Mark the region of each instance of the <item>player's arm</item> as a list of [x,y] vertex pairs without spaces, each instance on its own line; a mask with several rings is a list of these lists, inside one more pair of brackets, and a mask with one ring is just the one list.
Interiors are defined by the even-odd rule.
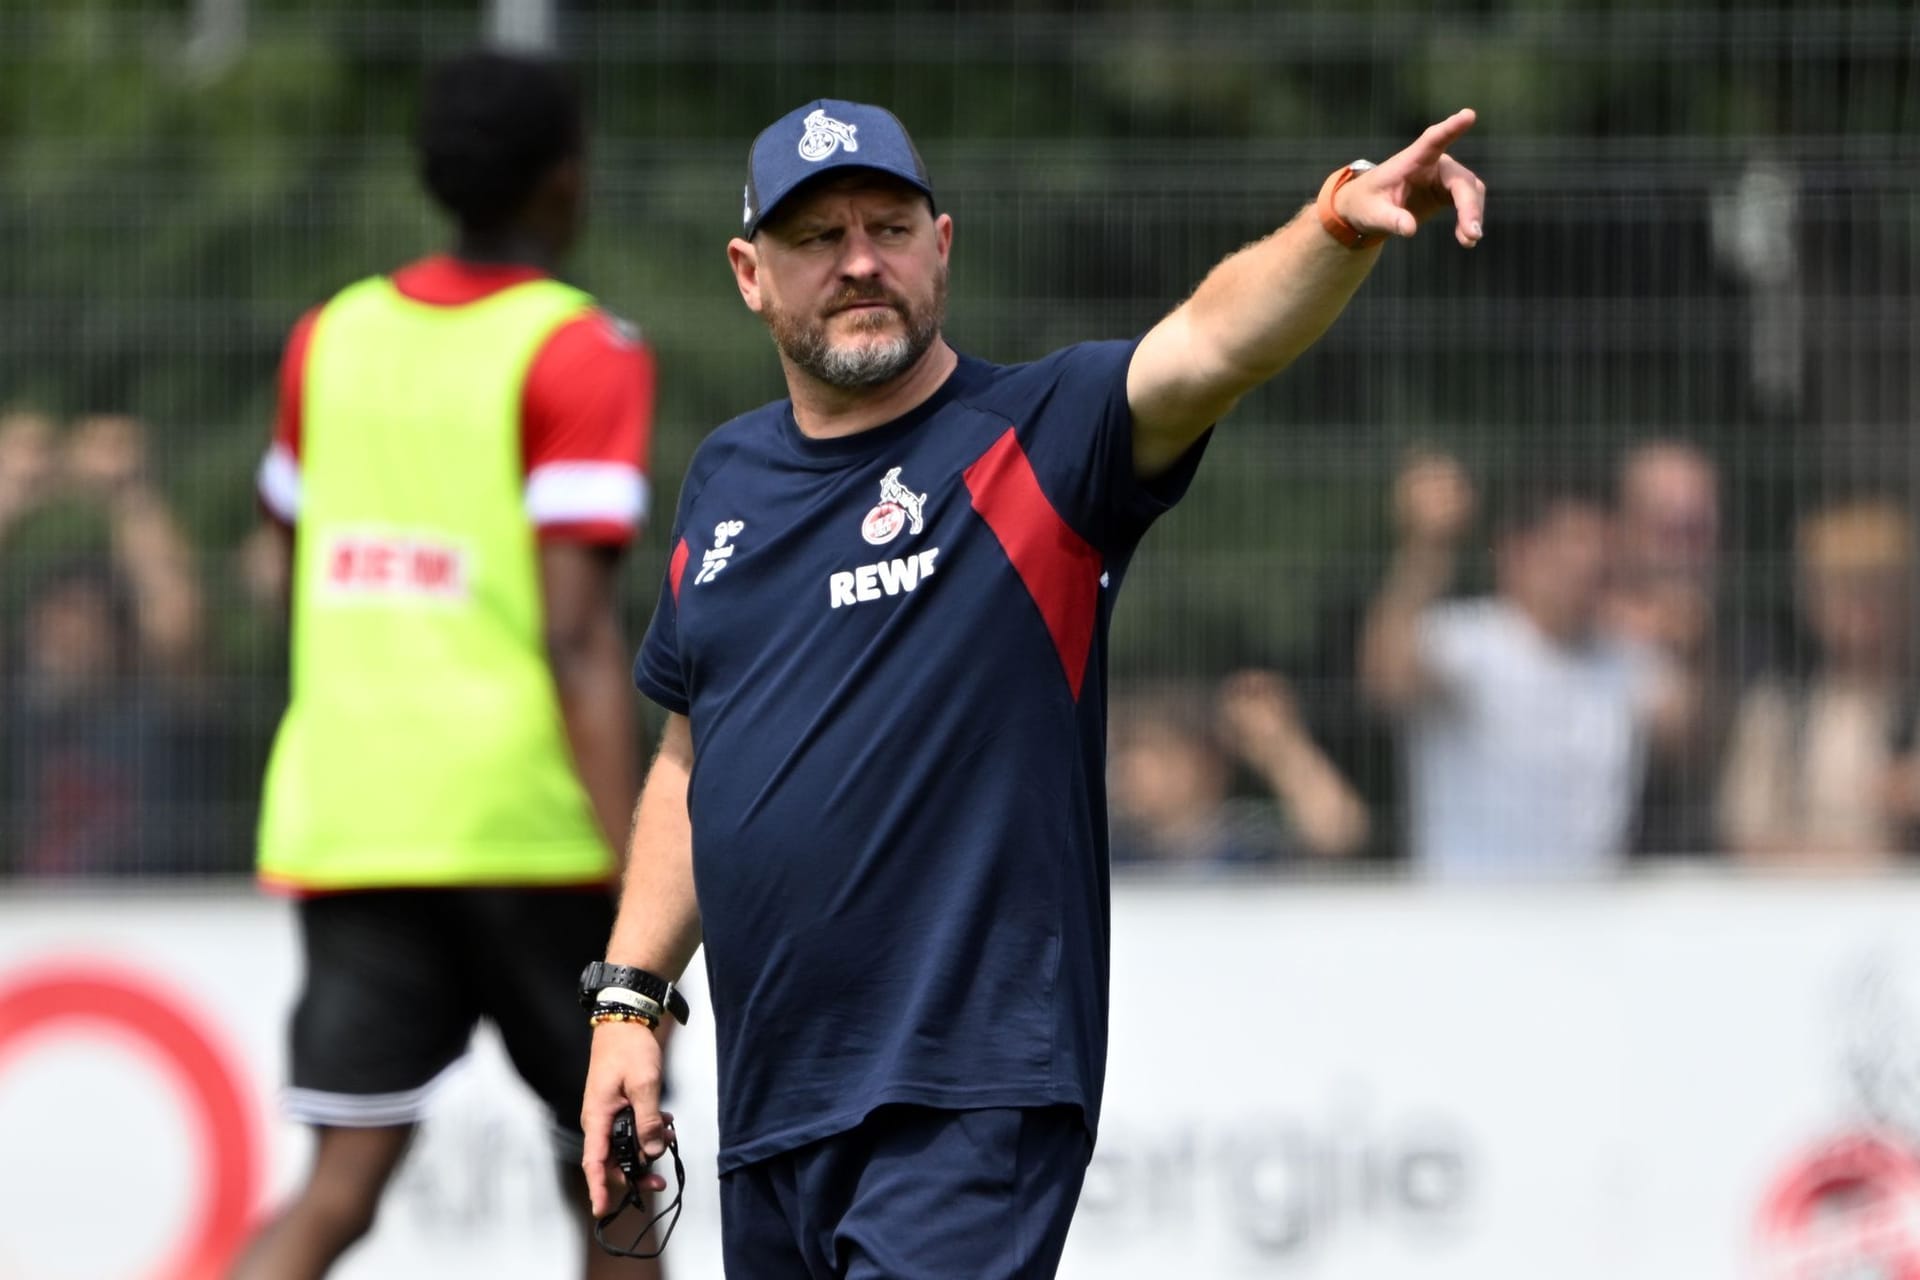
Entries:
[[[1379,247],[1352,249],[1332,238],[1310,206],[1273,234],[1233,254],[1216,266],[1191,296],[1151,330],[1138,346],[1129,369],[1127,390],[1134,421],[1134,459],[1136,473],[1149,479],[1166,471],[1249,390],[1279,373],[1326,331],[1366,277],[1379,257]],[[1344,184],[1334,195],[1335,212],[1361,235],[1412,236],[1422,221],[1449,206],[1458,209],[1457,241],[1468,248],[1480,241],[1485,185],[1445,152],[1474,122],[1474,112],[1466,109],[1429,128],[1412,146]]]
[[[689,722],[683,715],[670,714],[634,816],[620,907],[605,958],[610,962],[637,967],[677,983],[701,942],[701,923],[694,889],[688,789],[694,757]],[[605,1213],[614,1199],[608,1187],[609,1134],[613,1117],[625,1106],[633,1106],[641,1147],[651,1159],[664,1150],[667,1123],[660,1110],[662,1047],[657,1035],[639,1023],[612,1023],[596,1029],[581,1118],[585,1139],[583,1162],[595,1215]]]
[[270,443],[256,475],[256,494],[263,528],[250,539],[245,550],[245,568],[248,584],[259,603],[287,614],[291,611],[295,532],[299,512],[301,483],[299,453],[302,432],[304,364],[320,308],[314,308],[302,316],[291,332],[278,369],[276,408]]
[[627,833],[638,766],[635,742],[634,704],[625,643],[614,607],[618,548],[557,540],[540,545],[540,571],[545,607],[545,645],[575,766],[610,848],[622,850]]
[[1385,580],[1370,606],[1362,629],[1359,669],[1362,690],[1369,700],[1389,711],[1402,712],[1443,692],[1438,674],[1430,669],[1423,655],[1420,630],[1425,613],[1445,593],[1455,574],[1458,544],[1472,518],[1474,495],[1464,470],[1451,457],[1431,456],[1414,459],[1398,476],[1393,500],[1401,539]]
[[560,327],[542,346],[529,370],[523,393],[522,440],[526,511],[538,534],[546,648],[576,769],[610,848],[624,850],[639,773],[629,655],[616,610],[616,580],[620,554],[641,528],[645,507],[645,468],[653,401],[650,352],[603,313],[589,310]]

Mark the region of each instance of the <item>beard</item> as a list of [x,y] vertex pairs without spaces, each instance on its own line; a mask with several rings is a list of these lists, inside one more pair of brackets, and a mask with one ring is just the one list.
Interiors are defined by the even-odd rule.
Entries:
[[[876,284],[847,286],[819,315],[806,319],[770,306],[763,315],[781,355],[819,381],[840,390],[860,390],[884,385],[907,371],[921,358],[939,336],[943,324],[947,293],[947,271],[943,268],[937,273],[927,305],[916,308],[903,296]],[[864,312],[852,316],[852,336],[837,345],[827,335],[828,320],[839,310],[864,300],[885,302],[900,319],[903,332],[886,338],[864,337],[884,331],[889,316],[884,312]]]

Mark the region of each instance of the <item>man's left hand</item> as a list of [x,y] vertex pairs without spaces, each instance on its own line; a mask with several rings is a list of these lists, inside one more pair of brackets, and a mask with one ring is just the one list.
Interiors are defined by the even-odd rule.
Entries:
[[1468,131],[1478,118],[1472,109],[1464,109],[1427,129],[1412,145],[1369,170],[1356,175],[1334,194],[1334,210],[1363,235],[1384,234],[1405,238],[1414,235],[1420,223],[1449,206],[1457,211],[1456,240],[1469,249],[1482,240],[1485,186],[1474,173],[1447,154],[1447,148]]

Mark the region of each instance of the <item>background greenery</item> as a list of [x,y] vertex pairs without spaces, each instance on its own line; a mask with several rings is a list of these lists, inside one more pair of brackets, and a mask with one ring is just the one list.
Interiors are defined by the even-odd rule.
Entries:
[[[1301,652],[1324,605],[1369,586],[1381,550],[1383,486],[1405,448],[1430,441],[1459,450],[1483,476],[1541,462],[1601,474],[1626,440],[1675,432],[1707,442],[1728,466],[1741,588],[1759,599],[1785,586],[1777,559],[1792,506],[1830,485],[1907,481],[1916,386],[1913,305],[1920,191],[1920,20],[1906,4],[1568,3],[1544,0],[1268,4],[1216,0],[1190,4],[565,4],[559,48],[590,97],[596,226],[573,274],[650,334],[661,363],[655,502],[664,524],[684,462],[704,431],[781,390],[766,336],[735,298],[723,265],[748,143],[760,126],[816,95],[888,103],[912,128],[959,228],[950,333],[960,347],[1003,361],[1146,327],[1224,253],[1284,221],[1338,162],[1392,150],[1459,104],[1476,105],[1484,122],[1459,149],[1493,188],[1486,246],[1469,256],[1440,234],[1392,247],[1362,299],[1321,348],[1241,408],[1221,434],[1190,500],[1147,544],[1121,611],[1116,662],[1125,671],[1206,673]],[[186,1],[65,0],[0,12],[0,405],[136,413],[154,430],[162,479],[202,550],[227,713],[238,723],[271,724],[280,647],[273,621],[238,605],[231,555],[255,517],[250,480],[266,435],[279,345],[296,316],[345,282],[434,248],[442,232],[412,182],[406,144],[421,67],[480,35],[479,5],[253,2],[238,46],[209,48]],[[630,558],[628,608],[637,635],[663,566],[658,537]],[[1784,238],[1734,253],[1743,214]],[[1801,371],[1782,369],[1780,326]]]

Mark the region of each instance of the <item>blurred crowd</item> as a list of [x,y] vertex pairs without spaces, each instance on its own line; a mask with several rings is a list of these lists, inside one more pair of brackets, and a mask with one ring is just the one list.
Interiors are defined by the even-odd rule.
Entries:
[[[1485,483],[1444,453],[1409,458],[1387,496],[1395,537],[1382,573],[1336,594],[1302,655],[1219,677],[1115,681],[1108,769],[1115,864],[1127,870],[1407,866],[1446,879],[1609,875],[1638,859],[1688,857],[1814,869],[1889,867],[1920,848],[1920,687],[1913,658],[1914,527],[1900,501],[1861,491],[1803,506],[1793,531],[1789,618],[1735,590],[1724,554],[1722,475],[1709,454],[1677,440],[1633,447],[1604,478],[1571,466]],[[133,418],[94,415],[65,425],[17,411],[0,423],[0,874],[60,876],[244,870],[260,743],[235,732],[209,663],[202,564],[152,475],[146,431]],[[276,552],[251,540],[226,561],[235,599],[271,613],[281,595]]]
[[[1920,847],[1920,702],[1913,659],[1914,528],[1907,509],[1885,494],[1857,490],[1807,505],[1793,529],[1789,617],[1735,589],[1723,553],[1722,476],[1709,454],[1680,440],[1638,444],[1603,478],[1569,466],[1479,485],[1457,459],[1433,452],[1409,459],[1390,493],[1395,545],[1381,578],[1329,613],[1309,654],[1286,670],[1237,671],[1215,688],[1122,685],[1116,689],[1110,774],[1117,860],[1179,866],[1402,861],[1422,875],[1454,880],[1566,878],[1613,874],[1640,859],[1706,858],[1785,868],[1842,870],[1893,866]],[[1463,586],[1483,564],[1485,589]]]
[[232,870],[247,864],[247,848],[232,849],[239,821],[223,788],[231,774],[226,728],[208,705],[204,596],[192,545],[150,474],[147,433],[137,420],[121,416],[89,416],[63,428],[37,414],[15,412],[0,420],[0,874],[59,876]]

